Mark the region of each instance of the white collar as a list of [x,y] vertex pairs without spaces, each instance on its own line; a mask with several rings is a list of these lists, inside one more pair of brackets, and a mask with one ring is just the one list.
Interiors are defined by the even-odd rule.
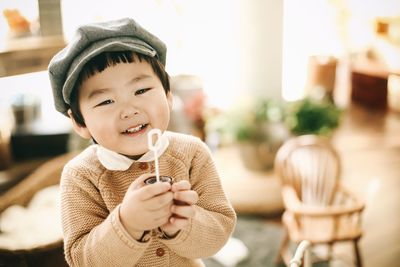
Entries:
[[[120,171],[124,171],[128,169],[135,162],[147,162],[154,161],[155,157],[154,152],[150,150],[140,157],[139,159],[135,160],[131,159],[128,157],[108,149],[100,145],[96,145],[97,149],[96,153],[99,160],[104,167],[109,170]],[[164,152],[167,148],[169,144],[168,137],[163,134],[159,140],[160,144],[160,148],[157,152],[159,158]]]

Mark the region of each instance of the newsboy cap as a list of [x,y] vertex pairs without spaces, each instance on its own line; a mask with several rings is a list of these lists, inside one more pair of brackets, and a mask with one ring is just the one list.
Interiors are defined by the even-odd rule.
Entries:
[[132,19],[128,18],[105,22],[88,24],[78,28],[74,37],[68,45],[53,57],[49,64],[48,69],[56,110],[68,116],[67,112],[69,108],[71,93],[83,67],[90,59],[103,52],[122,51],[132,51],[152,57],[156,57],[165,67],[166,59],[166,46],[161,40],[149,32]]

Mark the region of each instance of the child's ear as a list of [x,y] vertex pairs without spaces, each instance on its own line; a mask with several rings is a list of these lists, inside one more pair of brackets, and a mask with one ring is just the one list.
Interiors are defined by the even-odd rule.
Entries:
[[167,99],[170,112],[172,111],[173,103],[173,95],[171,91],[170,90],[167,94]]
[[69,108],[68,113],[68,114],[71,120],[73,127],[74,131],[80,136],[85,139],[91,139],[91,135],[87,128],[88,127],[83,126],[76,122],[72,115],[72,112]]

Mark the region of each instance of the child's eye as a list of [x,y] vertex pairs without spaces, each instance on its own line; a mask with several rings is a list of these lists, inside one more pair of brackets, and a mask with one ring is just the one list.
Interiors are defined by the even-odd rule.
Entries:
[[106,105],[114,103],[114,101],[109,99],[110,100],[106,100],[96,105],[95,107],[100,106]]
[[135,95],[138,95],[143,94],[150,90],[150,88],[143,88],[145,89],[140,89],[136,91],[135,90]]

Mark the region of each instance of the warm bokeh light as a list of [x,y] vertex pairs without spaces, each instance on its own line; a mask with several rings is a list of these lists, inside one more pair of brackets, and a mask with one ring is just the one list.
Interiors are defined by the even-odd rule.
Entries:
[[[385,17],[400,17],[400,2],[395,0],[370,0],[366,1],[358,0],[348,0],[350,1],[336,0],[323,1],[315,0],[298,1],[294,0],[284,0],[284,24],[283,65],[283,86],[282,95],[285,100],[296,100],[302,98],[305,93],[307,70],[307,65],[309,57],[313,55],[319,55],[332,56],[340,58],[348,57],[352,54],[364,52],[368,49],[376,47],[379,41],[375,33],[375,19]],[[385,58],[393,65],[400,64],[396,61],[400,56],[393,57],[393,48],[387,47],[388,45],[381,42],[380,46],[386,45],[385,51],[391,50]]]
[[[129,16],[135,18],[138,22],[165,41],[168,47],[167,71],[172,75],[189,74],[198,76],[203,80],[204,88],[211,105],[224,108],[229,106],[236,100],[246,94],[260,94],[291,101],[302,98],[306,94],[307,65],[309,57],[313,55],[333,56],[339,58],[346,57],[353,53],[362,52],[374,46],[379,47],[383,61],[393,68],[400,69],[400,55],[396,49],[376,37],[374,23],[377,18],[400,18],[400,1],[394,0],[324,0],[307,0],[303,1],[289,0],[278,1],[210,0],[199,1],[195,0],[115,0],[111,2],[103,0],[82,1],[61,1],[62,9],[63,31],[67,41],[71,38],[75,29],[81,24]],[[37,1],[9,0],[0,2],[0,9],[16,8],[31,21],[38,21]],[[0,22],[0,45],[7,37],[7,27],[5,19],[1,15]],[[398,42],[400,34],[400,26],[393,29]]]
[[107,1],[88,0],[79,3],[80,8],[76,9],[75,1],[63,1],[63,18],[64,32],[67,39],[71,37],[74,30],[79,24],[127,16],[133,17],[141,24],[163,40],[168,46],[167,71],[172,75],[188,74],[200,76],[204,83],[204,89],[207,95],[210,105],[223,108],[228,106],[241,95],[259,93],[273,95],[279,97],[281,88],[281,70],[282,26],[280,22],[282,18],[282,3],[278,1],[262,1],[224,0],[215,1],[211,0],[199,1],[195,0],[167,1],[116,0],[111,3]]

